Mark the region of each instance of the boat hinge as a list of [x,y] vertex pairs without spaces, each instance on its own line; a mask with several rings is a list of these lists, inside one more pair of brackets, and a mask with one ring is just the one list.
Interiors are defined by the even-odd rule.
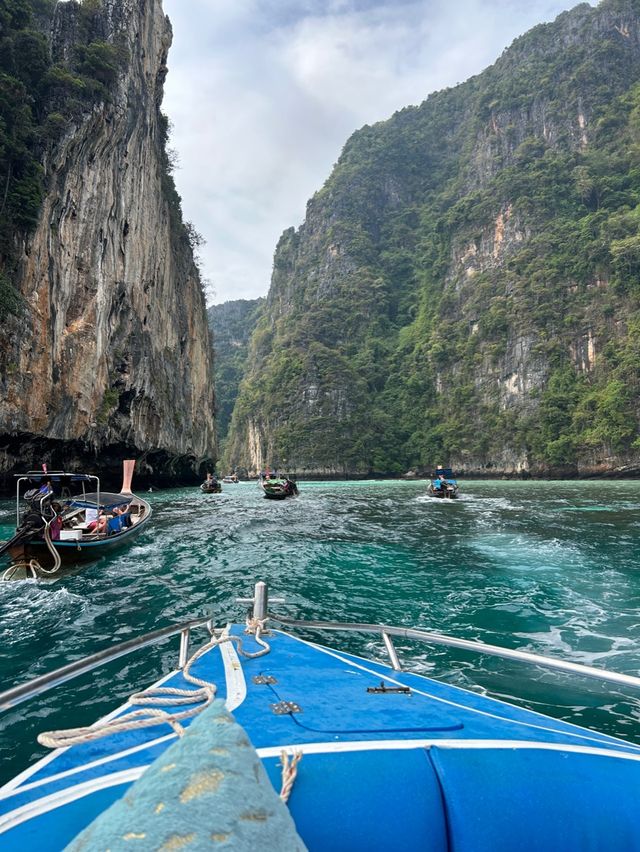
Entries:
[[257,685],[273,684],[277,684],[277,679],[270,675],[257,675],[252,677],[252,682]]
[[411,694],[411,689],[405,686],[391,687],[385,685],[384,681],[381,681],[379,686],[375,687],[367,687],[367,692],[370,693],[385,694],[389,693],[402,694]]
[[294,702],[286,701],[283,700],[278,703],[272,704],[270,705],[273,713],[276,715],[284,715],[298,713],[302,713],[302,708]]

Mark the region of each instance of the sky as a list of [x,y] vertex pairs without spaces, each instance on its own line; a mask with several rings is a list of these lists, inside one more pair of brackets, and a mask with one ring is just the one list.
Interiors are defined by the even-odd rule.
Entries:
[[178,163],[174,176],[182,199],[184,216],[204,238],[199,254],[209,304],[267,295],[270,280],[274,249],[283,230],[303,224],[307,200],[324,184],[347,139],[358,128],[390,117],[397,109],[421,103],[431,92],[460,83],[492,64],[514,39],[538,23],[552,20],[561,12],[577,4],[560,0],[291,0],[163,0],[174,30],[163,108],[172,124],[170,143]]

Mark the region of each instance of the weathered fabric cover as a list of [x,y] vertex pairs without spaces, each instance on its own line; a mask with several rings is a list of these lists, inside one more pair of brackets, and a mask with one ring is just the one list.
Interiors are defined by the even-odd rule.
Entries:
[[103,813],[67,846],[68,852],[142,852],[212,850],[259,850],[263,852],[303,852],[306,848],[298,836],[291,816],[269,781],[261,762],[245,732],[225,709],[223,701],[215,701],[145,773],[122,798]]

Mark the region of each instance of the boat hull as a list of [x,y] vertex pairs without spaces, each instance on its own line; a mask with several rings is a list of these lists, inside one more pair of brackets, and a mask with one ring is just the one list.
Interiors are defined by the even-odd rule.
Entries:
[[[71,565],[96,560],[127,546],[142,533],[149,523],[152,511],[147,501],[137,500],[145,509],[145,516],[133,525],[102,539],[97,539],[90,541],[75,540],[63,541],[52,541],[52,545],[60,557],[63,565]],[[9,549],[10,556],[16,561],[26,559],[37,559],[41,565],[48,568],[54,564],[53,556],[44,540],[32,540]]]
[[288,479],[286,485],[284,482],[275,480],[267,481],[262,480],[260,484],[263,490],[265,498],[269,499],[280,500],[297,496],[299,492],[296,483]]
[[458,487],[456,486],[452,488],[445,489],[441,488],[436,488],[431,484],[428,489],[428,494],[433,497],[439,499],[458,499]]
[[292,495],[282,492],[277,492],[269,491],[265,489],[264,492],[264,496],[266,499],[277,500],[282,500],[286,499]]

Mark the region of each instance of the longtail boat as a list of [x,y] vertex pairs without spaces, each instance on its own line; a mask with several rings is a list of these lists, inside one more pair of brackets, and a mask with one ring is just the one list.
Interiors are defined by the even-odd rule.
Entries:
[[288,477],[268,473],[260,476],[259,483],[264,493],[265,498],[280,500],[295,496],[299,493],[297,485],[293,480]]
[[437,498],[446,499],[454,499],[458,497],[459,486],[451,468],[438,467],[434,472],[429,484],[428,491],[429,495]]
[[141,533],[150,520],[152,511],[149,503],[131,493],[131,484],[135,462],[127,459],[124,463],[122,491],[118,494],[101,490],[99,477],[90,474],[59,471],[32,471],[16,476],[16,531],[12,538],[0,546],[0,555],[7,552],[14,562],[2,573],[2,579],[19,579],[48,575],[57,572],[61,564],[70,564],[96,559],[129,543]]

